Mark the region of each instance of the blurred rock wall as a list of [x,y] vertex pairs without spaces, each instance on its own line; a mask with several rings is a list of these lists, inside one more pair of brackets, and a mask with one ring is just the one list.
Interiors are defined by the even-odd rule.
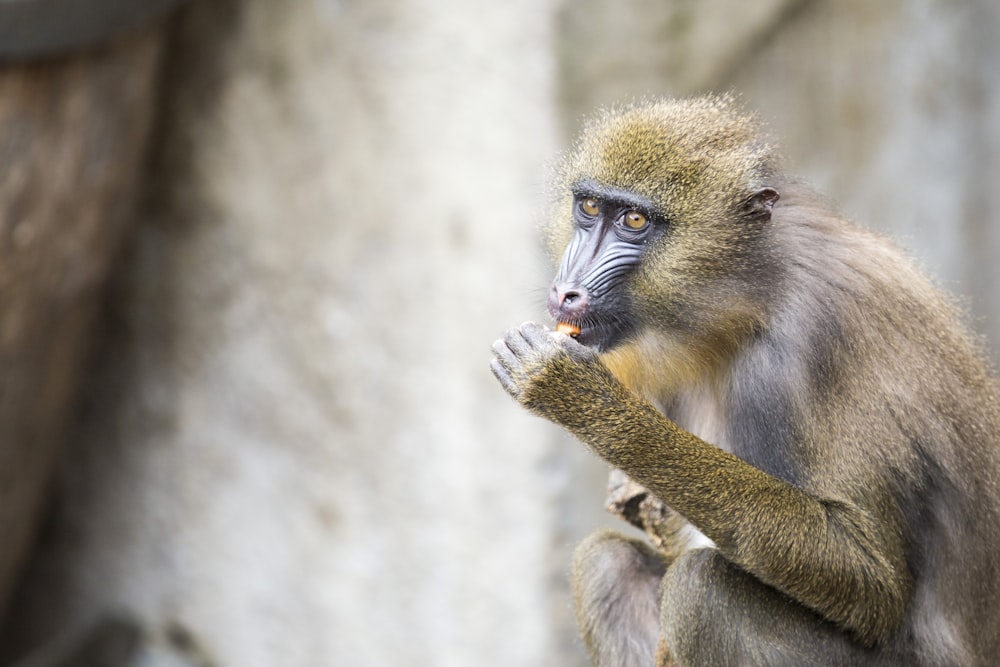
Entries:
[[73,436],[71,426],[105,285],[123,239],[141,183],[141,173],[157,101],[162,34],[154,29],[67,59],[0,66],[0,610],[4,607],[33,544],[62,444]]
[[565,578],[571,544],[600,524],[605,468],[585,451],[509,402],[488,373],[489,344],[508,326],[542,315],[549,270],[537,249],[536,232],[550,162],[592,107],[635,96],[733,89],[757,110],[782,145],[790,165],[864,223],[898,236],[950,287],[968,297],[981,331],[1000,342],[1000,297],[995,296],[1000,142],[998,12],[991,0],[888,2],[789,0],[743,3],[730,0],[550,0],[543,2],[200,0],[183,11],[169,49],[162,125],[144,202],[108,301],[102,350],[96,357],[73,440],[65,453],[43,539],[8,615],[3,649],[10,658],[80,631],[108,614],[133,618],[146,632],[145,664],[289,665],[582,665]]
[[490,344],[506,327],[538,314],[547,278],[536,244],[537,211],[544,201],[547,162],[556,151],[552,9],[547,3],[297,2],[195,2],[183,16],[171,48],[164,123],[146,201],[110,301],[107,337],[61,477],[54,518],[19,605],[9,618],[20,650],[110,613],[138,618],[154,634],[191,636],[217,664],[246,666],[549,664],[572,648],[564,572],[569,558],[560,513],[569,480],[550,427],[527,417],[502,393],[489,372]]

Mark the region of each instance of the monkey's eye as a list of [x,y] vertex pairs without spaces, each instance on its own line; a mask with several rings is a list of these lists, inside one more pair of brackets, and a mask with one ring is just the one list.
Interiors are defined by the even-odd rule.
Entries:
[[648,221],[646,216],[638,211],[633,210],[626,213],[623,218],[624,225],[630,229],[637,231],[642,229],[647,225]]
[[599,201],[591,197],[581,200],[580,207],[584,214],[590,217],[595,217],[599,215],[601,211]]

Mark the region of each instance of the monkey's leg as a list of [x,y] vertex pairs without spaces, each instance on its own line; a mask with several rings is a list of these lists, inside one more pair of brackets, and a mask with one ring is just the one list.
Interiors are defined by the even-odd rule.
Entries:
[[678,557],[667,570],[662,582],[661,625],[665,642],[678,666],[728,665],[823,667],[907,664],[880,654],[877,649],[865,649],[832,624],[732,564],[717,549],[694,549]]
[[667,565],[663,557],[643,542],[608,531],[593,534],[576,548],[572,568],[573,591],[579,627],[595,667],[653,667],[660,633],[659,586]]

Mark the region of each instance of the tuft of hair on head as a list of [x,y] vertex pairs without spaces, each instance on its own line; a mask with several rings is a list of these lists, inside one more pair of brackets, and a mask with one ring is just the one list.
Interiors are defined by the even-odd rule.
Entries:
[[582,179],[592,179],[606,186],[624,189],[643,195],[669,217],[694,223],[729,213],[755,191],[765,186],[777,169],[778,155],[773,143],[764,138],[757,115],[745,112],[732,94],[679,99],[647,99],[601,110],[586,122],[574,146],[559,168],[560,187],[566,192]]

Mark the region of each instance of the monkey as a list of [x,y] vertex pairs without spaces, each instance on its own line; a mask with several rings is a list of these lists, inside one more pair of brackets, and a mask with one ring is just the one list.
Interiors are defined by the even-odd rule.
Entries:
[[557,170],[552,207],[544,225],[545,242],[557,267],[547,306],[560,331],[530,321],[511,329],[492,345],[491,370],[505,391],[527,410],[566,429],[593,452],[646,489],[685,523],[665,550],[615,532],[599,532],[575,550],[570,577],[581,634],[593,663],[601,667],[665,665],[993,665],[1000,654],[1000,411],[996,378],[979,339],[963,322],[964,310],[891,241],[848,220],[809,186],[786,172],[779,151],[755,116],[729,95],[636,102],[595,114]]

